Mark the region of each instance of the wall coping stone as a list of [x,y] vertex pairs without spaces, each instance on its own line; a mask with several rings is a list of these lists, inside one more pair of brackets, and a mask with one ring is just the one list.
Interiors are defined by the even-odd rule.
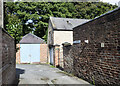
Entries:
[[65,47],[70,46],[71,46],[71,43],[66,42],[64,43],[61,44]]
[[14,40],[14,39],[6,30],[2,28],[3,33],[4,32]]

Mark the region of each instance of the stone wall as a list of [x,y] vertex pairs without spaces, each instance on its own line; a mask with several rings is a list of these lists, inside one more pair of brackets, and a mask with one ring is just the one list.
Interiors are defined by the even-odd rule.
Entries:
[[64,64],[64,71],[70,73],[74,74],[73,60],[73,55],[72,57],[73,53],[72,49],[73,51],[72,46],[65,46],[67,47],[63,47],[63,52],[64,58],[63,56]]
[[13,83],[15,79],[15,73],[16,69],[15,68],[15,51],[14,40],[6,31],[2,29],[3,27],[3,0],[0,0],[0,86],[3,84],[13,84]]
[[0,25],[3,29],[3,0],[0,0]]
[[2,28],[0,26],[0,86],[2,85]]
[[[113,11],[101,16],[98,18],[92,20],[79,26],[74,28],[73,31],[73,40],[75,41],[80,40],[81,42],[82,43],[74,44],[70,49],[64,46],[64,59],[65,71],[71,72],[75,75],[90,82],[90,83],[97,84],[120,84],[120,14],[120,8],[117,8],[117,9]],[[72,62],[67,63],[68,61],[69,60]],[[73,65],[72,67],[70,63],[74,64]],[[72,59],[72,60],[69,59],[73,58]],[[67,62],[66,60],[67,58]],[[67,70],[66,68],[67,66]],[[74,70],[71,70],[72,69]]]
[[4,30],[2,30],[2,84],[12,84],[13,83],[15,79],[16,69],[15,64],[16,66],[15,61],[15,45],[14,47],[15,43],[14,45],[14,39]]

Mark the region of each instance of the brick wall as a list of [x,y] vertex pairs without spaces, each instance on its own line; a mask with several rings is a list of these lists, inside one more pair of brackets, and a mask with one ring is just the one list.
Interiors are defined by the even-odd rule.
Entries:
[[17,44],[16,46],[18,50],[16,53],[16,63],[19,63],[20,65],[20,44]]
[[54,63],[55,65],[53,66],[58,66],[60,62],[59,60],[60,54],[60,50],[59,46],[55,46],[55,54],[54,61],[55,59]]
[[63,58],[63,46],[61,46],[60,49],[59,55],[60,54],[59,58],[59,62],[60,68],[64,69],[62,68],[64,67]]
[[41,44],[40,47],[40,62],[43,63],[47,63],[47,44]]
[[63,47],[59,46],[54,46],[54,55],[53,53],[54,57],[54,66],[59,68],[62,69],[63,69],[64,65],[63,67]]
[[12,84],[15,79],[16,70],[15,65],[15,51],[14,40],[7,32],[3,30],[2,35],[2,84]]
[[[82,40],[80,44],[74,44],[70,49],[65,47],[64,50],[64,62],[65,66],[65,70],[71,72],[75,75],[90,82],[90,83],[101,84],[120,84],[120,14],[120,8],[119,8],[115,10],[102,16],[84,24],[77,27],[73,29],[73,39],[74,41],[78,40]],[[71,63],[73,62],[73,71],[72,68],[68,68],[68,67],[72,67],[70,63],[71,62],[67,63],[72,57],[72,59]],[[85,40],[88,40],[88,43],[85,42]],[[65,52],[69,52],[67,53],[65,53]],[[71,54],[72,52],[72,56]],[[66,60],[67,58],[67,62]],[[66,68],[67,65],[67,69]]]

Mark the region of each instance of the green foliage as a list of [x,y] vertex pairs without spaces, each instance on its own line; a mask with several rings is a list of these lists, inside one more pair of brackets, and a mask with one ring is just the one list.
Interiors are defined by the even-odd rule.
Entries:
[[47,41],[48,34],[48,30],[47,28],[45,35],[43,37],[44,40]]
[[[65,2],[30,2],[6,2],[4,6],[5,6],[5,27],[8,31],[13,37],[16,37],[16,42],[17,44],[20,39],[22,35],[23,36],[30,32],[32,32],[36,35],[47,40],[47,35],[48,21],[50,16],[58,17],[71,18],[91,19],[92,19],[110,10],[112,10],[117,7],[117,6],[106,3],[98,2],[100,3],[94,2]],[[34,21],[31,23],[26,22],[31,19],[32,20]],[[16,31],[17,33],[17,34],[15,33]]]
[[22,23],[20,19],[17,19],[19,18],[15,15],[10,15],[9,13],[8,18],[9,16],[8,20],[8,24],[6,24],[6,28],[9,34],[14,38],[16,43],[18,43],[20,40],[22,36],[21,32],[22,34],[22,30],[23,26],[21,25]]

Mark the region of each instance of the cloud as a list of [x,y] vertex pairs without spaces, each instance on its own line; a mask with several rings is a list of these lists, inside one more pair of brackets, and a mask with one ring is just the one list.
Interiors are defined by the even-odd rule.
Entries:
[[118,3],[120,0],[102,0],[100,1],[107,2],[114,5],[117,4],[118,6]]

